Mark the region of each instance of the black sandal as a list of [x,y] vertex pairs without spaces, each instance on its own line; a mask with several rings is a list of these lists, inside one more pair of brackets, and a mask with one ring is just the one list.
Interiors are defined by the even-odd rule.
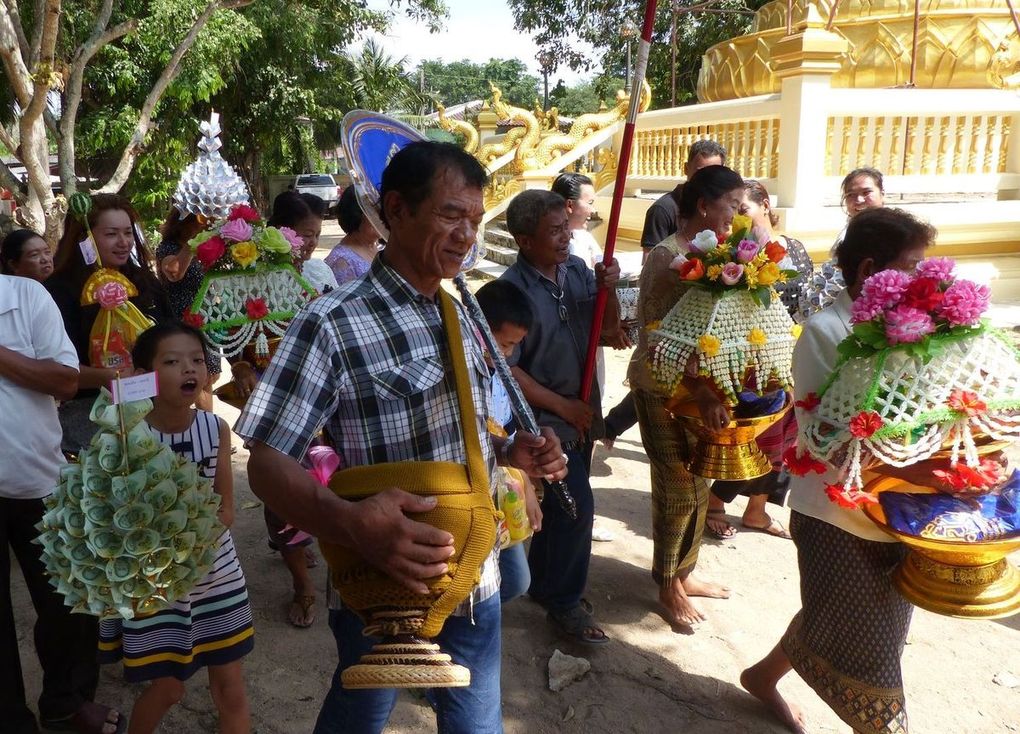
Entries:
[[609,639],[603,630],[596,625],[593,615],[586,611],[583,606],[579,605],[569,610],[563,611],[549,611],[546,618],[556,626],[560,633],[570,637],[580,643],[590,645],[600,645],[608,643]]

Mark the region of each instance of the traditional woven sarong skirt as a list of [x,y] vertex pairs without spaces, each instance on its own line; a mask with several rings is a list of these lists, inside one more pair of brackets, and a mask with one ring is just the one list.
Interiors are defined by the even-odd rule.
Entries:
[[225,664],[238,660],[254,648],[253,620],[244,578],[229,530],[222,535],[214,566],[185,599],[174,604],[168,609],[133,620],[105,619],[100,622],[100,662],[107,663],[123,660],[125,677],[128,681],[139,682],[164,677],[172,677],[185,681],[202,667]]
[[900,663],[913,608],[892,586],[892,572],[907,551],[902,544],[866,541],[825,522],[793,511],[790,528],[798,552],[802,605],[780,643],[795,669],[840,718],[858,732],[904,733],[908,731]]
[[696,477],[687,470],[686,463],[689,459],[689,446],[683,425],[667,412],[663,397],[644,390],[634,390],[634,396],[642,441],[650,464],[652,494],[653,578],[663,588],[667,587],[680,572],[691,570],[697,561],[708,505],[709,483],[700,477]]

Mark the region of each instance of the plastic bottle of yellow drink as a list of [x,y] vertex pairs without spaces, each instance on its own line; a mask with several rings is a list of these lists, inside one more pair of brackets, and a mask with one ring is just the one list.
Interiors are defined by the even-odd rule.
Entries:
[[511,542],[517,542],[525,539],[532,533],[528,520],[525,502],[519,493],[510,488],[504,496],[503,509],[506,524],[510,534]]

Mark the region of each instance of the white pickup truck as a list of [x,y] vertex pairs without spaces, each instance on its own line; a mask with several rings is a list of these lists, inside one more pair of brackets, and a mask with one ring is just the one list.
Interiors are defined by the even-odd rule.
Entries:
[[337,203],[343,187],[338,186],[330,174],[301,174],[296,177],[294,184],[294,190],[300,193],[312,194],[323,199],[330,209]]

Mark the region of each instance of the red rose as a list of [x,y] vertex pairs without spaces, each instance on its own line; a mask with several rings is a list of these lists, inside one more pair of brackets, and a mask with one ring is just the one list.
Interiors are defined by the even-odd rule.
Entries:
[[768,260],[774,263],[778,264],[787,256],[787,249],[777,242],[770,242],[765,247],[765,253]]
[[195,256],[206,270],[210,269],[226,252],[226,243],[218,236],[213,236],[198,246],[196,250]]
[[863,439],[871,436],[883,426],[883,420],[877,412],[873,411],[861,411],[850,420],[849,425],[849,430],[853,436]]
[[182,314],[182,322],[199,329],[203,328],[204,324],[204,319],[202,315],[193,313],[188,309]]
[[842,485],[838,484],[830,484],[825,487],[826,494],[830,500],[841,507],[848,509],[857,509],[866,504],[872,504],[877,503],[877,498],[873,495],[866,493],[854,488],[846,488]]
[[820,474],[825,472],[827,467],[823,462],[817,460],[808,453],[804,452],[803,456],[797,456],[797,446],[790,446],[783,454],[783,463],[791,474],[798,476],[804,476],[811,472],[819,473]]
[[682,280],[695,281],[705,276],[705,269],[701,260],[696,258],[691,258],[682,264],[678,271],[679,275]]
[[804,399],[795,402],[795,407],[803,409],[809,412],[813,411],[820,403],[820,399],[817,394],[813,392],[809,392]]
[[249,223],[258,223],[261,219],[259,213],[253,208],[246,205],[240,204],[234,206],[231,210],[228,216],[228,221],[241,219]]
[[979,415],[987,411],[987,404],[979,398],[977,394],[973,392],[957,388],[952,391],[947,401],[947,405],[954,411],[971,416]]
[[939,287],[939,281],[933,278],[915,278],[908,286],[905,293],[903,304],[927,312],[935,310],[942,303],[943,294]]
[[725,245],[728,239],[728,235],[717,234],[717,241],[718,245]]
[[248,318],[254,321],[265,318],[270,313],[264,298],[255,298],[246,300],[245,306]]

